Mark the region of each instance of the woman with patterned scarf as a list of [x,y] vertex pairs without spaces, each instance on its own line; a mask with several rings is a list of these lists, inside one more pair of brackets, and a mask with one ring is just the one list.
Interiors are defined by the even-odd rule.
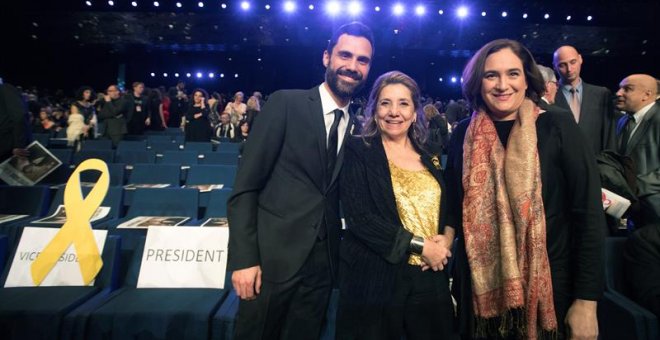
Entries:
[[596,301],[601,297],[603,286],[603,252],[605,227],[600,199],[600,183],[595,160],[574,120],[563,112],[541,111],[536,104],[544,93],[544,83],[530,52],[517,41],[501,39],[486,44],[470,60],[463,73],[463,93],[474,111],[470,117],[459,124],[450,141],[446,177],[449,204],[448,225],[457,230],[453,291],[458,301],[460,329],[463,336],[469,338],[529,339],[546,338],[597,339]]

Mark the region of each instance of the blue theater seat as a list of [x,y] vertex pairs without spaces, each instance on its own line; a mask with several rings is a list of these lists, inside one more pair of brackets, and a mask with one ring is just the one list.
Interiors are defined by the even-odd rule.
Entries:
[[108,150],[112,149],[112,141],[108,139],[97,139],[95,140],[83,140],[81,144],[81,149],[84,150]]
[[170,143],[174,142],[174,139],[172,135],[162,133],[160,134],[148,134],[147,137],[147,143],[150,145],[155,142],[166,142]]
[[[125,182],[125,163],[109,163],[107,164],[110,175],[110,186],[122,186]],[[80,178],[81,182],[97,182],[100,175],[100,171],[85,171],[80,174]]]
[[3,272],[5,267],[7,257],[8,249],[8,237],[5,235],[0,235],[0,272]]
[[237,167],[230,165],[194,165],[189,169],[187,178],[185,182],[186,185],[203,184],[223,184],[225,188],[232,188],[236,175]]
[[73,154],[72,162],[71,163],[76,166],[88,159],[99,159],[107,163],[113,163],[115,156],[115,151],[110,148],[106,149],[96,149],[82,150]]
[[624,295],[625,291],[623,263],[623,253],[626,237],[609,237],[606,241],[605,260],[606,266],[605,270],[606,288],[604,296],[598,304],[598,312],[599,332],[603,340],[613,339],[660,339],[660,334],[658,330],[658,320],[656,316]]
[[187,151],[194,151],[198,153],[198,154],[202,154],[213,151],[213,146],[211,142],[186,142],[184,146],[184,150]]
[[232,152],[238,154],[240,145],[240,143],[233,143],[229,142],[231,143],[220,143],[217,147],[216,152]]
[[146,151],[147,149],[147,142],[146,140],[134,141],[133,141],[124,140],[120,141],[117,147],[117,152],[124,151]]
[[154,141],[149,143],[149,150],[155,151],[157,155],[158,154],[162,154],[166,151],[180,151],[180,144],[173,142],[169,141]]
[[123,163],[127,165],[133,166],[134,164],[143,163],[155,163],[156,159],[156,153],[153,151],[142,150],[138,151],[134,151],[126,149],[117,149],[115,157],[115,162],[119,163]]
[[181,170],[179,165],[169,164],[135,164],[128,180],[128,184],[169,184],[172,186],[179,186],[181,174]]
[[[118,272],[120,240],[116,237],[108,236],[102,253],[103,266],[93,286],[41,287],[22,287],[0,288],[0,336],[4,339],[59,339],[61,333],[66,332],[63,326],[63,319],[72,310],[90,299],[108,296],[114,290],[118,287],[119,276]],[[6,280],[10,265],[7,265],[2,278],[3,287]]]
[[182,166],[190,166],[198,164],[198,153],[194,151],[165,151],[160,159],[159,164],[176,164]]
[[65,148],[67,149],[49,149],[49,153],[50,152],[57,158],[62,162],[63,166],[66,166],[71,163],[72,160],[73,150],[69,148]]
[[207,340],[211,332],[210,325],[210,319],[226,297],[229,289],[173,288],[158,288],[140,289],[136,288],[144,245],[144,237],[132,258],[123,288],[110,300],[102,306],[91,313],[84,339],[172,339]]
[[222,165],[230,165],[237,166],[239,161],[238,157],[238,153],[230,152],[213,152],[211,153],[205,153],[200,161],[201,164]]

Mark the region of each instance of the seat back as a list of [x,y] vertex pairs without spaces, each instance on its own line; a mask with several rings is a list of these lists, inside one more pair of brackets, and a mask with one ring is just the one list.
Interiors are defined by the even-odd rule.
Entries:
[[83,150],[108,150],[112,149],[112,141],[108,139],[98,139],[96,140],[83,140],[81,144],[82,151]]
[[48,186],[37,185],[35,186],[0,186],[0,214],[30,215],[31,216],[41,216],[46,213],[46,210],[50,201],[50,192]]
[[[111,209],[108,215],[109,219],[117,219],[121,217],[123,194],[123,188],[118,186],[109,187],[108,191],[101,204],[101,206],[110,207]],[[63,201],[65,188],[61,186],[57,191],[51,203],[48,214],[49,216],[55,213],[59,205],[64,205]],[[82,187],[82,192],[85,197],[91,191],[92,187]]]
[[186,216],[196,220],[199,203],[199,196],[198,191],[194,189],[178,188],[164,188],[160,189],[146,188],[139,188],[135,190],[132,202],[127,211],[127,217],[146,216]]
[[205,184],[223,184],[225,188],[232,188],[236,175],[237,167],[232,165],[194,165],[188,171],[188,175],[185,183],[186,185]]
[[165,151],[160,159],[160,164],[175,164],[183,166],[190,166],[198,164],[198,153],[194,151]]
[[88,159],[99,159],[109,164],[114,162],[115,154],[114,150],[109,148],[107,149],[96,149],[82,150],[78,152],[73,154],[72,164],[77,165]]
[[50,152],[63,163],[63,166],[66,166],[71,163],[72,160],[73,150],[68,148],[64,149],[58,149],[49,149]]
[[238,157],[238,153],[230,152],[215,152],[211,153],[205,153],[202,159],[200,159],[202,164],[227,165],[237,166],[239,161]]
[[215,217],[227,217],[227,202],[231,194],[231,189],[223,189],[217,190],[211,190],[210,195],[209,202],[205,214],[204,219]]
[[217,147],[216,152],[233,152],[237,154],[238,154],[240,145],[240,143],[230,143],[224,142],[226,143],[220,143]]
[[[107,164],[110,175],[110,186],[122,186],[125,182],[125,163],[110,163]],[[80,174],[80,178],[81,182],[97,182],[100,176],[101,172],[97,171],[85,171]]]
[[166,151],[180,151],[180,144],[176,143],[172,141],[154,141],[149,144],[149,149],[153,151],[157,154],[162,154]]
[[187,151],[193,151],[198,153],[196,154],[201,154],[213,151],[213,147],[212,143],[208,142],[186,142],[184,146],[184,150]]
[[133,184],[169,184],[173,186],[179,186],[181,174],[181,170],[179,165],[169,164],[135,164],[129,178],[128,183]]
[[132,165],[140,163],[155,163],[156,155],[154,151],[140,150],[142,151],[133,151],[125,149],[118,149],[116,153],[115,161],[118,163],[123,163],[127,165]]
[[117,152],[124,151],[146,151],[147,149],[147,142],[146,140],[134,141],[133,141],[124,140],[120,141],[117,147]]

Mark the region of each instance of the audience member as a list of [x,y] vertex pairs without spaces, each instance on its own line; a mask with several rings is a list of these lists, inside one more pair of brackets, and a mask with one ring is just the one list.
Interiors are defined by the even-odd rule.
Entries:
[[13,155],[25,157],[29,156],[28,151],[24,149],[27,144],[29,133],[26,128],[26,118],[27,114],[24,104],[21,99],[19,91],[12,85],[0,82],[0,163]]
[[198,88],[193,91],[193,99],[189,108],[185,116],[187,122],[185,126],[185,136],[186,141],[201,142],[205,142],[210,141],[211,128],[210,123],[208,118],[209,114],[209,109],[207,101],[208,95],[205,90]]
[[423,111],[425,116],[428,127],[429,140],[442,146],[446,146],[448,141],[449,136],[448,123],[445,117],[440,114],[436,107],[432,104],[428,104],[423,107]]
[[616,119],[612,104],[612,94],[607,88],[588,84],[581,79],[580,75],[583,58],[573,46],[562,46],[553,53],[553,65],[561,79],[558,94],[555,99],[555,105],[571,111],[578,125],[595,153],[608,149],[614,150],[616,146],[616,137],[615,133]]
[[223,112],[220,116],[220,123],[214,129],[214,137],[219,138],[223,138],[227,139],[232,140],[236,137],[236,127],[231,123],[229,113]]
[[243,120],[239,122],[238,127],[238,132],[235,136],[232,141],[235,142],[239,143],[246,142],[249,134],[250,127],[250,123],[246,120]]
[[243,92],[240,91],[235,93],[234,97],[232,102],[228,103],[224,111],[225,112],[230,114],[231,122],[235,125],[241,120],[245,118],[247,107],[245,103],[243,103],[244,96]]
[[92,88],[88,86],[83,86],[76,91],[76,101],[71,105],[70,112],[71,116],[77,113],[82,114],[84,126],[84,138],[89,139],[94,139],[96,136],[98,120],[94,103],[95,99],[96,100],[94,92]]
[[660,223],[660,104],[656,102],[658,91],[657,80],[651,76],[643,74],[634,74],[623,79],[619,85],[620,89],[616,93],[616,108],[627,113],[619,119],[617,130],[619,153],[631,157],[635,163],[636,172],[637,195],[639,202],[639,212],[633,211],[631,218],[637,227],[653,223]]
[[254,120],[258,114],[261,109],[258,98],[253,96],[248,99],[246,107],[246,111],[245,120],[249,122],[250,126],[252,125]]
[[462,121],[452,133],[446,170],[448,198],[448,226],[454,227],[459,235],[454,254],[455,260],[453,288],[457,300],[461,334],[468,338],[476,337],[534,338],[546,335],[561,338],[597,339],[598,331],[596,308],[603,291],[603,253],[605,229],[601,202],[600,181],[593,152],[571,116],[550,111],[543,112],[536,106],[544,92],[544,83],[531,53],[517,41],[501,39],[486,44],[469,61],[463,72],[463,93],[474,110],[471,119]]
[[168,122],[168,126],[177,128],[183,125],[183,119],[185,114],[188,109],[188,97],[185,91],[185,82],[179,81],[176,86],[169,91],[169,95],[171,102],[169,109],[170,114]]
[[127,120],[130,120],[130,115],[129,102],[125,101],[121,96],[119,89],[116,85],[110,85],[107,89],[105,97],[104,95],[103,105],[99,117],[103,123],[103,131],[99,131],[103,136],[112,140],[113,147],[117,146],[119,142],[127,132]]
[[133,135],[141,135],[144,133],[145,127],[151,124],[150,112],[149,111],[150,107],[147,96],[143,96],[145,88],[144,83],[140,82],[134,82],[132,85],[132,92],[124,96],[124,100],[127,101],[128,109],[129,110],[127,124],[128,134]]

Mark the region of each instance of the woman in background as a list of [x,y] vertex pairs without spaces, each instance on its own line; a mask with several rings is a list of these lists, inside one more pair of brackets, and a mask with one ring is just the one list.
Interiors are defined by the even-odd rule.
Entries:
[[208,117],[209,111],[207,100],[208,95],[205,90],[198,88],[193,91],[193,99],[185,115],[186,120],[185,133],[186,141],[193,141],[206,142],[210,141],[211,129]]

